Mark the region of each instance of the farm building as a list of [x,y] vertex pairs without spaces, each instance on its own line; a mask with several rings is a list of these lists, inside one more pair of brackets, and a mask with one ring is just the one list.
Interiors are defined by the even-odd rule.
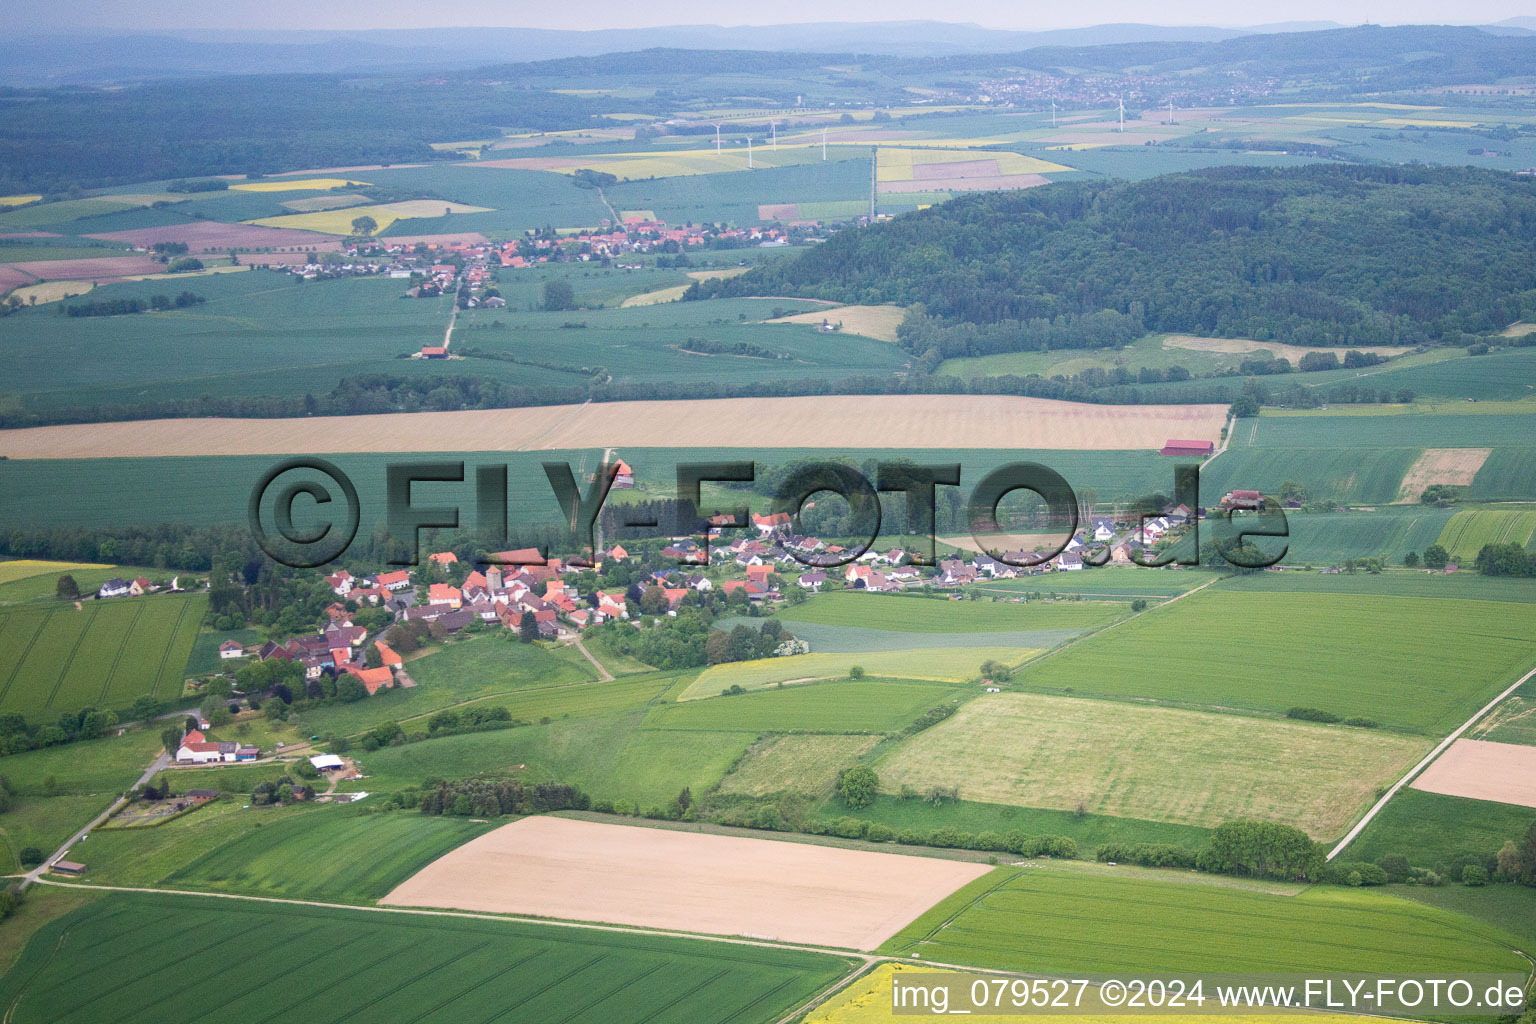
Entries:
[[244,646],[238,641],[233,640],[229,640],[222,643],[219,648],[219,654],[221,659],[243,658],[245,654]]
[[1201,457],[1213,454],[1214,446],[1211,441],[1169,439],[1158,453],[1163,456],[1188,457]]
[[443,359],[447,358],[447,350],[445,346],[423,346],[421,350],[421,357],[427,359]]
[[83,863],[61,860],[54,863],[50,870],[56,873],[75,876],[85,873],[86,867]]
[[130,585],[127,581],[120,578],[113,578],[102,584],[98,591],[98,598],[114,598],[128,595],[130,591]]
[[1230,492],[1222,498],[1221,504],[1224,508],[1257,510],[1263,507],[1264,499],[1262,493],[1255,490],[1236,489]]
[[310,756],[309,761],[317,771],[324,772],[339,770],[344,767],[344,762],[339,756],[332,754]]
[[208,741],[201,731],[194,730],[186,735],[176,753],[176,762],[183,764],[199,764],[255,761],[260,753],[256,747],[244,746],[228,741]]
[[614,466],[614,475],[612,487],[616,489],[632,489],[634,485],[634,475],[631,467],[621,459]]

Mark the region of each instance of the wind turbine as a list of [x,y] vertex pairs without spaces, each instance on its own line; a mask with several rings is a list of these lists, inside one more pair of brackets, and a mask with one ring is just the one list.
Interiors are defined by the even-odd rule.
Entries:
[[825,163],[827,159],[826,144],[827,146],[827,128],[824,126],[821,130],[821,139],[822,159]]
[[1119,132],[1123,133],[1125,129],[1124,126],[1124,109],[1123,96],[1119,100]]
[[752,138],[749,132],[747,136],[748,152],[748,165],[749,169],[753,169],[752,142]]
[[1169,119],[1168,124],[1171,125],[1175,124],[1174,113],[1174,104],[1170,99],[1169,106]]
[[1057,126],[1057,120],[1056,115],[1057,105],[1053,99],[1051,102],[1051,116],[1053,129]]
[[772,143],[772,147],[775,152],[777,148],[776,139],[776,121],[770,121]]
[[717,157],[721,152],[721,139],[720,134],[721,124],[717,123],[713,123],[716,135],[716,145]]

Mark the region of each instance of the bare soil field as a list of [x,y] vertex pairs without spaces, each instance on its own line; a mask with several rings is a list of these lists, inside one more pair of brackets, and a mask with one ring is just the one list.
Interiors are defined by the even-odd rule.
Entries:
[[787,316],[764,323],[786,323],[819,324],[825,321],[835,324],[841,324],[843,333],[855,334],[891,343],[897,342],[896,329],[905,317],[906,311],[903,307],[888,305],[848,305]]
[[7,291],[25,285],[31,284],[37,281],[37,277],[18,269],[13,265],[6,265],[0,264],[0,291]]
[[1412,788],[1439,794],[1536,807],[1536,746],[1465,739],[1459,739],[1411,784]]
[[450,201],[418,199],[382,204],[377,208],[401,218],[434,218],[447,213],[456,214],[490,212],[491,208],[477,206]]
[[121,256],[45,261],[17,262],[7,265],[12,269],[25,273],[38,280],[120,280],[132,275],[151,274],[164,271],[165,266],[145,256],[126,255]]
[[543,450],[594,447],[919,448],[992,448],[1062,450],[1142,450],[1159,448],[1168,438],[1217,439],[1228,411],[1224,405],[1109,406],[1007,396],[916,395],[715,399],[689,402],[619,402],[491,410],[276,419],[179,419],[51,426],[0,431],[0,455],[27,459],[439,451],[444,437],[497,438],[496,450]]
[[136,246],[147,247],[159,242],[185,242],[193,252],[214,252],[237,248],[241,249],[313,247],[319,249],[333,249],[339,246],[339,238],[315,232],[205,221],[190,224],[165,226],[105,233],[86,237],[125,242]]
[[1077,698],[1006,693],[977,697],[945,721],[902,742],[876,764],[882,791],[897,793],[906,784],[923,793],[935,786],[957,786],[963,799],[1062,811],[1083,807],[1090,813],[1210,827],[1235,817],[1275,821],[1301,828],[1319,840],[1341,836],[1386,786],[1423,755],[1430,743],[1421,738],[1169,708],[1159,708]]
[[606,824],[539,815],[505,825],[448,853],[393,890],[381,901],[384,905],[447,908],[621,924],[872,950],[949,893],[991,869],[982,864],[843,849],[815,845]]
[[[1322,348],[1295,346],[1277,342],[1258,341],[1247,339],[1212,338],[1181,335],[1169,335],[1164,338],[1163,349],[1180,349],[1228,354],[1243,354],[1262,351],[1267,351],[1277,358],[1284,358],[1296,364],[1308,352],[1332,352],[1342,360],[1350,349],[1346,347]],[[1387,357],[1394,357],[1410,350],[1405,347],[1360,347],[1356,350],[1369,352]]]
[[1468,448],[1446,449],[1432,448],[1425,450],[1405,474],[1396,500],[1399,504],[1417,502],[1427,487],[1437,484],[1456,486],[1469,486],[1491,453],[1491,448]]

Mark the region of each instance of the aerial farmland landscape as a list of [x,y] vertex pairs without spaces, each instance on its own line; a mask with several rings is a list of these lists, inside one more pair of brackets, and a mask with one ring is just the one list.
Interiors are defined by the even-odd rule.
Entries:
[[975,0],[942,10],[906,0],[730,5],[268,4],[90,3],[0,16],[0,1022],[423,1022],[849,1024],[949,1014],[996,1023],[1033,1013],[1120,1024],[1142,1015],[1291,1024],[1378,1020],[1536,1024],[1536,17],[1517,0],[1417,1],[1386,11],[1348,0],[1236,9],[1207,0],[1044,11]]

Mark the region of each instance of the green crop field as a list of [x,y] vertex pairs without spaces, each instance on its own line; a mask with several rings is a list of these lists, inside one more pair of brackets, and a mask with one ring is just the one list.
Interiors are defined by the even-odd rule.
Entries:
[[1437,540],[1453,558],[1469,565],[1486,544],[1514,544],[1524,548],[1536,531],[1536,511],[1520,511],[1489,509],[1466,509],[1457,512],[1444,527]]
[[203,596],[157,596],[86,603],[81,611],[68,604],[51,611],[14,608],[0,611],[0,708],[33,716],[85,707],[125,709],[140,695],[149,694],[164,699],[180,697],[183,672],[208,601]]
[[756,743],[721,782],[718,792],[759,797],[783,793],[823,796],[830,793],[841,770],[854,764],[877,744],[878,737],[867,735],[792,734],[768,737]]
[[1341,836],[1375,800],[1378,787],[1392,783],[1428,749],[1426,740],[1350,729],[1161,708],[1129,707],[1115,702],[1004,693],[978,696],[951,717],[884,752],[876,766],[884,793],[896,794],[906,786],[921,793],[937,787],[956,787],[965,799],[1069,811],[1081,807],[1090,813],[1211,827],[1236,817],[1275,821],[1301,828],[1319,840]]
[[1304,593],[1213,591],[1199,593],[1089,637],[1025,670],[1015,681],[1048,692],[1130,697],[1183,704],[1280,712],[1295,706],[1319,708],[1343,717],[1363,716],[1396,729],[1443,735],[1533,664],[1529,638],[1536,629],[1536,608],[1515,603]]
[[320,807],[310,812],[279,819],[202,854],[162,880],[166,886],[339,902],[375,901],[442,854],[494,826],[449,816],[429,816],[411,813],[371,814],[342,806]]
[[1536,810],[1515,805],[1436,794],[1405,787],[1391,800],[1341,856],[1348,860],[1374,861],[1389,854],[1402,854],[1414,865],[1432,868],[1463,852],[1491,858],[1507,840],[1518,843],[1536,819]]
[[1222,580],[1215,589],[1223,591],[1304,593],[1390,596],[1487,601],[1536,602],[1536,581],[1522,578],[1484,577],[1472,572],[1463,572],[1452,575],[1419,571],[1394,570],[1381,573],[1323,573],[1316,571],[1287,570],[1234,576]]
[[[777,614],[786,624],[803,622],[917,633],[975,633],[1080,628],[1104,625],[1125,613],[1122,605],[1089,602],[1025,603],[956,601],[843,591],[819,595],[802,604],[786,608]],[[915,638],[914,646],[921,645],[921,638]]]
[[1401,564],[1407,552],[1421,552],[1436,541],[1453,514],[1453,510],[1413,506],[1387,506],[1375,512],[1287,513],[1288,541],[1263,538],[1254,541],[1268,550],[1278,550],[1282,543],[1288,546],[1284,564],[1293,565],[1341,563],[1347,559],[1382,557],[1392,564]]
[[[460,919],[166,895],[114,894],[42,927],[0,987],[15,1024],[112,1020],[125,1024],[150,1024],[212,1014],[235,1020],[313,1020],[336,1016],[341,1006],[356,1024],[427,1019],[511,1019],[579,1024],[695,1021],[699,1005],[741,1024],[771,1021],[848,970],[842,957],[678,938],[558,928],[535,924]],[[267,955],[252,956],[246,940],[258,935]]]
[[1173,597],[1208,582],[1211,578],[1204,573],[1177,569],[1156,570],[1139,567],[1107,566],[1096,569],[1065,573],[1053,573],[1045,577],[983,582],[972,585],[972,589],[985,596],[1002,597],[1040,594],[1044,596],[1069,595],[1128,601],[1137,598],[1157,599]]
[[901,729],[930,707],[957,697],[954,687],[942,684],[881,680],[842,680],[726,697],[716,697],[654,707],[645,715],[645,729],[765,732],[889,732]]
[[1468,497],[1478,501],[1530,500],[1533,496],[1532,480],[1536,480],[1536,447],[1509,445],[1495,448],[1478,473],[1468,491]]
[[357,755],[369,778],[357,783],[343,783],[344,788],[379,792],[420,784],[426,777],[465,778],[484,772],[494,776],[509,775],[531,784],[553,781],[577,785],[596,799],[637,801],[642,807],[669,803],[685,785],[697,793],[707,792],[756,739],[756,732],[710,731],[665,732],[639,728],[644,713],[637,710],[538,725],[434,739]]
[[[1054,647],[1086,632],[1087,628],[1048,629],[1001,632],[912,633],[893,629],[870,629],[854,626],[795,621],[785,626],[796,638],[807,641],[812,653],[857,653],[886,651],[905,648],[918,641],[926,648],[1012,647],[1038,649]],[[715,627],[728,631],[738,624],[746,624],[756,628],[758,622],[748,617],[734,617],[716,621]],[[979,607],[974,603],[967,603],[967,607]]]
[[991,659],[1014,667],[1037,654],[1038,650],[1009,647],[964,648],[917,648],[853,654],[812,653],[715,665],[705,670],[683,693],[679,700],[691,700],[715,696],[735,685],[748,690],[761,690],[783,683],[787,684],[846,678],[853,667],[862,667],[868,676],[961,683],[977,677],[983,663]]
[[[31,603],[47,604],[56,607],[63,607],[57,595],[57,583],[60,576],[67,574],[74,578],[81,594],[94,594],[102,584],[115,577],[130,579],[143,576],[168,580],[163,570],[124,566],[101,566],[89,565],[69,567],[69,563],[63,563],[66,567],[18,576],[0,584],[0,605]],[[2,563],[20,566],[46,563]]]
[[1227,885],[1162,881],[1177,876],[1127,869],[1086,870],[1053,868],[1000,868],[966,886],[930,909],[880,949],[891,955],[921,954],[927,960],[1054,974],[1078,972],[1360,972],[1509,971],[1524,974],[1529,965],[1511,949],[1512,938],[1472,919],[1374,892],[1336,888],[1312,888],[1294,896]]
[[[1404,476],[1421,454],[1420,448],[1270,447],[1231,447],[1201,475],[1201,493],[1212,502],[1233,488],[1255,489],[1268,493],[1278,493],[1285,481],[1301,481],[1310,497],[1354,504],[1387,504],[1395,500]],[[1238,424],[1237,436],[1243,436],[1244,424]]]
[[[86,794],[115,796],[128,789],[162,750],[158,730],[131,730],[120,736],[81,741],[14,754],[0,760],[0,773],[6,777],[12,791],[30,795],[41,795],[51,790],[47,780],[54,779],[52,791],[59,794],[79,795]],[[111,801],[101,803],[102,809]]]
[[1467,734],[1469,738],[1536,746],[1536,679],[1525,685],[1481,721]]

